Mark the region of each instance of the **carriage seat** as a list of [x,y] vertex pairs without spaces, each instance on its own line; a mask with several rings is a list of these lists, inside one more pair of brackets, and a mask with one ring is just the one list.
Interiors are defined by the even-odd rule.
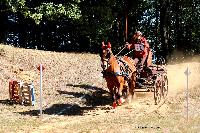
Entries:
[[152,70],[153,74],[157,74],[159,72],[166,72],[167,71],[165,67],[161,65],[154,65],[154,64],[148,67]]

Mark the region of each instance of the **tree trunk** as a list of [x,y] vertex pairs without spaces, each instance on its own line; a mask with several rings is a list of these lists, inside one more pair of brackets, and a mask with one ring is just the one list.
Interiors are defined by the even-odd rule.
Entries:
[[168,3],[169,5],[168,0],[160,0],[160,35],[161,49],[161,53],[160,53],[162,57],[164,57],[166,59],[168,52],[168,44],[167,29],[168,29],[167,26],[168,25],[167,22],[167,17],[168,13],[167,15]]
[[181,44],[181,38],[180,23],[180,17],[179,19],[180,11],[180,5],[178,0],[177,0],[175,4],[175,37],[176,47],[179,51],[180,50],[182,49]]
[[156,14],[156,25],[155,23],[156,27],[155,25],[156,29],[155,27],[155,33],[154,33],[156,38],[155,43],[155,49],[154,47],[155,52],[155,54],[154,52],[155,56],[158,56],[160,54],[158,53],[159,49],[158,45],[159,43],[159,36],[158,38],[159,34],[159,11],[158,0],[155,0],[155,4]]

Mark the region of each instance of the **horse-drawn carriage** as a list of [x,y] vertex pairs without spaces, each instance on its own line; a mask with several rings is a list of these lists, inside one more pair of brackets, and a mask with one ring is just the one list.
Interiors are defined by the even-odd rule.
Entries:
[[150,91],[154,93],[154,96],[155,104],[158,104],[161,100],[162,98],[165,99],[167,95],[168,91],[168,82],[167,71],[165,65],[161,64],[153,64],[147,67],[143,67],[145,68],[140,72],[137,71],[136,84],[136,89],[138,89],[146,91]]
[[[166,98],[168,91],[168,84],[167,71],[164,64],[163,60],[159,59],[155,60],[154,58],[153,63],[149,64],[151,65],[146,66],[141,69],[140,65],[134,60],[126,55],[121,57],[119,56],[113,55],[112,51],[111,50],[111,45],[108,41],[108,44],[104,44],[104,41],[102,44],[101,62],[102,60],[103,75],[106,80],[108,89],[109,89],[113,98],[114,102],[113,103],[113,107],[116,103],[121,104],[122,102],[121,97],[133,95],[136,89],[144,91],[150,91],[154,93],[154,96],[155,104],[158,104],[161,100]],[[151,60],[152,62],[152,58],[150,58]]]

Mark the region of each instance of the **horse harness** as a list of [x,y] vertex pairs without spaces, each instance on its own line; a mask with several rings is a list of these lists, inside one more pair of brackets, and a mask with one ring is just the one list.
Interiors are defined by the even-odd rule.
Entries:
[[[129,79],[129,74],[131,71],[131,69],[129,67],[124,61],[120,60],[119,59],[118,64],[120,67],[120,71],[113,72],[109,72],[105,70],[102,71],[103,77],[108,76],[121,76],[125,77]],[[104,61],[106,61],[105,58]],[[108,60],[107,61],[108,63]]]

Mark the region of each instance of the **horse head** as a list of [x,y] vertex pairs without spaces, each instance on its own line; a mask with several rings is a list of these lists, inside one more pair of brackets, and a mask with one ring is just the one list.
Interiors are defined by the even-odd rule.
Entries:
[[102,64],[101,65],[104,71],[105,70],[109,67],[109,61],[111,57],[112,54],[113,56],[111,49],[111,43],[109,42],[108,41],[106,45],[104,41],[103,40],[102,45],[101,58],[101,62]]

